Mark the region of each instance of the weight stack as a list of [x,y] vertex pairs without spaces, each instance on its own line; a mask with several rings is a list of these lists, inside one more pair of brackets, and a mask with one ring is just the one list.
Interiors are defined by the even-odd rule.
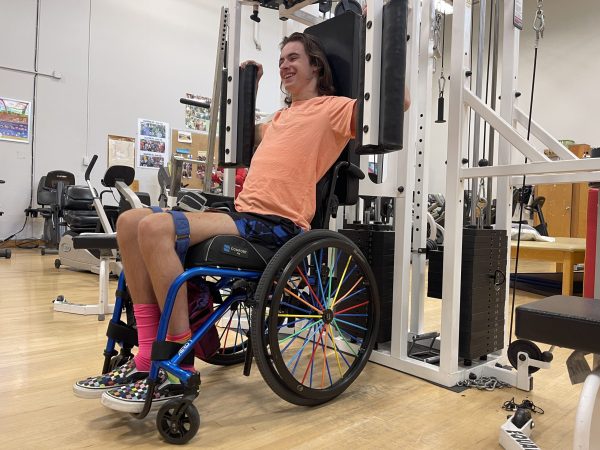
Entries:
[[[508,243],[506,231],[502,230],[465,228],[463,232],[462,262],[460,300],[459,356],[467,360],[477,359],[504,347],[504,311],[506,287],[507,247]],[[443,251],[429,251],[428,296],[441,299],[443,275]]]
[[[392,316],[393,290],[394,250],[394,239],[395,233],[391,230],[391,226],[374,224],[367,225],[359,224],[349,224],[346,229],[342,229],[338,231],[354,242],[365,256],[373,271],[377,285],[380,299],[380,324],[376,343],[387,342],[391,340]],[[352,286],[354,281],[350,281]]]
[[506,288],[507,246],[507,234],[505,230],[465,228],[463,234],[460,320],[459,333],[459,356],[467,360],[483,357],[504,347],[504,312]]

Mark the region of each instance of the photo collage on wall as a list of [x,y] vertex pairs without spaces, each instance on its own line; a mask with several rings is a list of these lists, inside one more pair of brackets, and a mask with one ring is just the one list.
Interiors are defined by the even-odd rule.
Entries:
[[138,167],[149,168],[153,168],[157,169],[162,166],[166,166],[169,160],[169,124],[162,122],[144,119],[138,119]]

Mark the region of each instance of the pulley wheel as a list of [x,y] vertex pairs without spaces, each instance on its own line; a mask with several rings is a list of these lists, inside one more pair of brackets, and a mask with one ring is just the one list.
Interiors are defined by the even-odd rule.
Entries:
[[[509,345],[507,353],[508,358],[511,365],[516,369],[518,366],[518,356],[519,352],[526,353],[530,359],[534,359],[539,361],[543,361],[543,357],[542,353],[540,349],[536,344],[531,341],[522,339],[519,339],[514,341]],[[539,370],[539,367],[529,366],[529,374],[533,374]]]

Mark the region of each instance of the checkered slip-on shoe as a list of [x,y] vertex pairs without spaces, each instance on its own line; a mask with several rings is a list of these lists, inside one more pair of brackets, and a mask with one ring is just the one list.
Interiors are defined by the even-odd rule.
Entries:
[[[104,392],[101,398],[101,403],[108,408],[118,411],[129,413],[139,413],[142,411],[148,391],[148,384],[146,378],[130,384],[113,389]],[[152,407],[159,407],[170,399],[183,397],[183,386],[178,380],[174,381],[170,379],[164,371],[160,369],[156,389],[155,387],[152,403]]]
[[148,376],[148,372],[137,371],[134,359],[132,359],[125,364],[112,371],[102,375],[85,379],[77,382],[73,386],[73,391],[76,396],[84,398],[99,398],[105,391],[129,384],[139,380],[144,379]]

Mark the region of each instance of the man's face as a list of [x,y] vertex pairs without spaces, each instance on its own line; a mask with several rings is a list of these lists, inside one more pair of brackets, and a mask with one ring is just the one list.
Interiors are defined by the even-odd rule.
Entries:
[[317,78],[317,67],[310,65],[309,59],[301,42],[293,41],[286,44],[283,48],[281,52],[279,63],[280,76],[283,86],[292,96],[300,94],[304,89],[315,89]]

